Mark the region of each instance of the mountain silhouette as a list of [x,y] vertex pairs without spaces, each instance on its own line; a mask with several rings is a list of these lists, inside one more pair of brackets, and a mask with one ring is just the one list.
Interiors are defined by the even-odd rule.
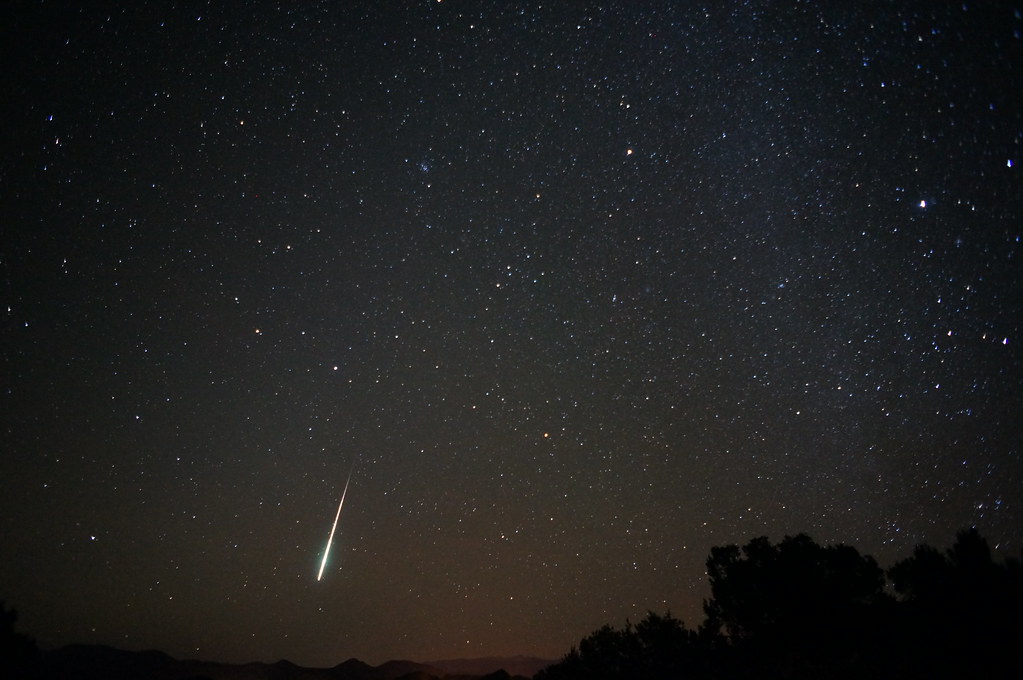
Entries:
[[[393,660],[374,667],[353,657],[331,668],[306,668],[285,660],[269,663],[230,664],[197,660],[179,660],[159,651],[127,651],[101,645],[82,645],[76,644],[49,651],[39,652],[33,665],[26,670],[25,680],[446,680],[475,680],[498,670],[495,659],[459,660],[454,664],[466,670],[456,673],[431,665],[405,660]],[[483,672],[465,672],[473,668],[483,669]],[[506,671],[502,677],[510,677]],[[520,665],[511,664],[518,670]]]

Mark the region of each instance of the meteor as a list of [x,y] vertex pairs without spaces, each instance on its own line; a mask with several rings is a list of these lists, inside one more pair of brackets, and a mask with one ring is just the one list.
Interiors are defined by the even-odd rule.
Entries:
[[346,492],[351,479],[352,473],[354,470],[354,466],[350,472],[344,488],[336,515],[328,539],[317,577],[317,581],[321,580],[333,539],[345,498]]

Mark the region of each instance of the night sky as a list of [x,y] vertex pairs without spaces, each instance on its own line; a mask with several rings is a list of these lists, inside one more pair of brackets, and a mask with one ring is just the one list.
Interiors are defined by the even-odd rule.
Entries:
[[[80,641],[232,662],[286,658],[303,665],[520,654],[557,658],[595,628],[667,610],[695,627],[709,592],[703,564],[712,546],[805,532],[821,543],[848,542],[888,567],[922,541],[946,548],[960,529],[975,525],[1003,557],[1023,549],[1023,2],[494,2],[300,2],[293,3],[96,2],[4,4],[0,194],[2,451],[0,455],[0,595],[44,648]],[[315,578],[348,473],[352,478],[322,581]]]

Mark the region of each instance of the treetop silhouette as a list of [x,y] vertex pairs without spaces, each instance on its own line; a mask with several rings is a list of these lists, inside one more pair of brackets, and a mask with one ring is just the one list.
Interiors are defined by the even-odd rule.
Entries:
[[886,574],[873,559],[846,545],[821,546],[805,535],[788,536],[776,545],[761,536],[742,546],[714,546],[706,563],[712,595],[704,604],[706,619],[696,631],[687,630],[679,620],[650,612],[642,622],[619,629],[606,625],[585,638],[558,663],[539,673],[536,680],[711,678],[927,678],[1006,677],[1006,668],[1019,667],[1018,646],[1023,637],[1023,570],[1017,560],[996,563],[985,540],[973,529],[960,532],[954,545],[944,553],[923,544],[887,571],[895,596],[887,590]]

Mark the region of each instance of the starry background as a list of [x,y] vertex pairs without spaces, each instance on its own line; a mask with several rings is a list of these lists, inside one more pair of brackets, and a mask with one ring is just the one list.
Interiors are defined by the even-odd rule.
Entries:
[[[300,664],[518,654],[558,657],[592,629],[668,609],[694,627],[708,592],[703,564],[712,546],[806,531],[818,541],[850,543],[888,566],[921,542],[947,547],[958,529],[976,525],[1003,556],[1023,548],[1021,204],[1023,41],[1020,3],[998,2],[419,2],[191,3],[6,4],[1,182],[3,451],[0,457],[0,595],[21,612],[19,626],[46,647],[80,641],[225,661],[289,659]],[[324,580],[315,578],[343,484],[355,467]]]

